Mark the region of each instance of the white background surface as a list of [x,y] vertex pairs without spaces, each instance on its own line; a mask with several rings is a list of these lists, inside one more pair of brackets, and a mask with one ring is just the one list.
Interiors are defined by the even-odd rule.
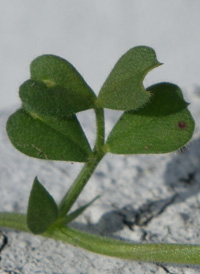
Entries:
[[183,88],[199,85],[200,37],[200,0],[170,0],[166,1],[154,0],[72,0],[36,0],[32,1],[18,0],[14,1],[8,0],[0,0],[0,6],[0,109],[12,107],[19,103],[18,94],[18,88],[21,83],[29,78],[29,65],[32,60],[39,55],[47,53],[55,54],[67,59],[78,69],[92,88],[97,92],[118,58],[130,48],[139,45],[151,46],[156,50],[159,61],[165,64],[149,74],[144,82],[146,86],[158,81],[170,81],[179,85]]

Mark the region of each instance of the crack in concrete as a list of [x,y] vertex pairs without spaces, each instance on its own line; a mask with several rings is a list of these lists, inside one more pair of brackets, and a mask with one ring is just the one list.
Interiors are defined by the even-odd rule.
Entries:
[[143,242],[146,241],[147,236],[148,234],[146,230],[142,229],[142,233],[143,233],[141,237],[141,241]]
[[1,253],[3,249],[4,249],[8,242],[8,238],[7,237],[4,233],[0,231],[0,237],[1,241],[0,248],[0,253]]
[[[5,233],[4,235],[4,233],[0,231],[0,241],[1,239],[0,248],[0,255],[1,253],[5,247],[8,243],[8,239],[6,235]],[[3,268],[0,268],[1,271],[2,269],[3,273],[14,274],[19,274],[18,272],[12,271],[7,270]],[[1,255],[0,257],[0,262],[1,260]]]
[[179,179],[179,181],[183,182],[189,185],[193,184],[195,181],[195,179],[197,171],[192,171],[194,172],[190,172],[187,174],[188,175],[184,177]]
[[143,226],[147,226],[152,219],[157,217],[163,213],[171,204],[173,204],[178,195],[177,193],[171,197],[167,199],[163,199],[155,201],[151,201],[144,204],[136,210],[134,209],[130,209],[130,207],[125,207],[119,211],[118,210],[118,214],[122,217],[122,221],[129,229],[133,231],[135,225],[142,227]]
[[21,272],[11,271],[13,270],[10,271],[3,268],[0,268],[1,271],[2,269],[3,273],[4,274],[21,274]]
[[156,264],[157,266],[163,269],[166,273],[171,274],[175,274],[171,272],[170,272],[166,266],[160,264]]

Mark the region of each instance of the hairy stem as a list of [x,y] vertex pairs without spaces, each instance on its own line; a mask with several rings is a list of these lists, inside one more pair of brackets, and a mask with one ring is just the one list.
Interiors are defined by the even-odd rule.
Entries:
[[27,232],[31,232],[30,231],[27,226],[26,221],[26,215],[16,213],[12,213],[0,212],[0,227],[5,227],[19,230]]
[[104,145],[105,139],[105,129],[104,114],[104,110],[101,108],[97,108],[96,110],[95,108],[96,120],[96,140],[95,144],[94,151],[96,151],[101,154],[102,153],[102,149]]
[[73,183],[68,191],[63,198],[59,206],[59,217],[64,217],[69,211],[77,199],[88,181],[96,167],[102,158],[104,156],[96,154],[93,154],[89,161],[85,164],[83,168]]
[[90,234],[71,228],[67,227],[63,227],[58,230],[51,236],[57,239],[83,248],[93,252],[117,258],[138,261],[142,261],[160,263],[185,264],[200,265],[200,246],[194,245],[170,244],[157,244],[151,243],[147,244],[133,243],[127,242]]
[[97,130],[96,136],[97,135],[94,149],[88,161],[84,166],[68,191],[64,196],[59,206],[59,217],[61,218],[65,216],[69,211],[79,196],[89,179],[97,166],[105,154],[103,150],[104,142],[104,114],[103,109],[98,108],[100,109],[95,109]]
[[[106,238],[100,236],[87,233],[72,228],[61,226],[46,232],[41,235],[48,238],[52,238],[58,240],[80,247],[93,252],[117,258],[138,261],[142,261],[158,263],[183,264],[186,265],[200,265],[200,246],[196,245],[174,244],[156,244],[152,243],[148,244],[131,243],[129,242]],[[0,213],[0,226],[5,227],[21,230],[27,232],[29,231],[26,225],[26,216],[21,214],[5,213]]]

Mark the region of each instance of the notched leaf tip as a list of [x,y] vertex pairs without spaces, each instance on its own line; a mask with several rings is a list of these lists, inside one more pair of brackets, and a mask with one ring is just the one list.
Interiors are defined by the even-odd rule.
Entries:
[[144,46],[139,46],[129,50],[120,58],[107,78],[100,91],[99,96],[97,100],[97,105],[106,108],[118,110],[124,110],[124,111],[137,109],[145,104],[149,99],[149,94],[146,90],[143,85],[143,81],[147,73],[153,69],[161,65],[163,63],[158,62],[155,51],[152,48]]

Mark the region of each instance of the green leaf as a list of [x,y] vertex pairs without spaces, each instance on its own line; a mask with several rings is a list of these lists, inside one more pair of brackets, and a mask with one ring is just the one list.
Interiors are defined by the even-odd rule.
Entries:
[[65,225],[71,222],[84,212],[87,208],[93,204],[96,200],[100,198],[100,195],[97,196],[88,203],[72,212],[68,215],[66,217],[65,221]]
[[101,89],[99,96],[97,100],[97,106],[118,110],[124,110],[137,109],[144,105],[148,101],[150,97],[150,93],[146,91],[143,85],[143,81],[145,76],[149,71],[158,66],[162,64],[157,61],[156,55],[153,49],[148,47],[143,46],[139,46],[131,49],[119,59],[115,66],[108,77]]
[[86,162],[88,158],[91,151],[90,147],[83,131],[75,115],[71,115],[71,116],[64,119],[56,119],[48,116],[44,116],[33,113],[27,113],[25,110],[21,109],[9,117],[7,124],[7,132],[11,142],[16,148],[25,154],[36,158],[50,160],[75,161],[80,162]]
[[40,183],[37,178],[35,178],[30,195],[29,200],[27,214],[27,224],[29,229],[35,234],[40,234],[46,231],[51,224],[57,220],[58,214],[58,208],[53,198],[47,191]]
[[26,107],[32,111],[37,111],[42,114],[58,116],[63,116],[95,107],[94,106],[94,101],[96,97],[92,90],[73,66],[67,61],[55,55],[42,55],[35,59],[31,64],[31,81],[26,82],[20,89],[20,95],[22,100]]
[[129,111],[124,113],[119,120],[108,137],[107,144],[107,150],[112,153],[121,154],[138,154],[161,153],[167,153],[178,149],[187,143],[192,136],[194,129],[194,121],[190,113],[187,109],[188,104],[184,101],[181,90],[178,86],[168,83],[162,83],[152,86],[148,89],[152,95],[150,103],[137,111]]
[[76,113],[93,107],[93,103],[86,97],[84,99],[78,94],[68,90],[60,86],[47,87],[42,81],[29,80],[21,85],[19,93],[21,99],[23,103],[24,108],[29,112],[35,112],[39,114],[50,116],[57,118],[63,118],[68,115]]

